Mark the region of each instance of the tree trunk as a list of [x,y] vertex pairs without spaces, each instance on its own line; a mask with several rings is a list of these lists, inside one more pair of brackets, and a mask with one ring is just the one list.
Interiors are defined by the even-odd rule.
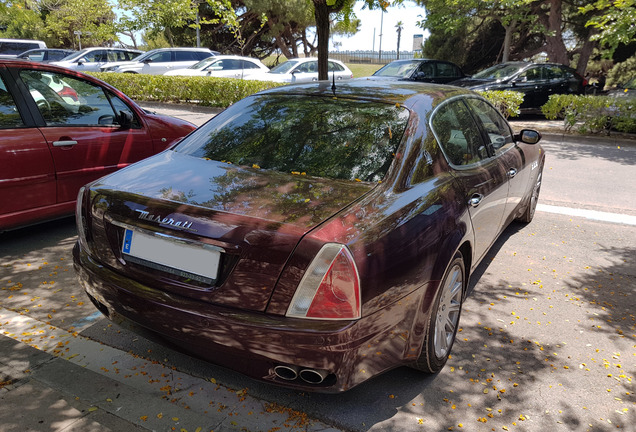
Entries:
[[330,10],[325,0],[319,1],[314,0],[316,26],[316,30],[318,39],[318,80],[328,80],[328,56],[329,34],[329,16]]
[[547,28],[548,34],[546,37],[546,51],[548,55],[548,60],[552,62],[567,65],[569,65],[569,59],[567,49],[563,40],[562,31],[562,0],[550,0],[550,9]]
[[399,60],[400,56],[400,46],[401,32],[401,28],[398,28],[397,35],[397,60]]
[[592,54],[594,49],[598,46],[598,41],[594,41],[590,40],[592,36],[598,32],[598,30],[592,27],[589,32],[586,40],[581,48],[576,70],[581,76],[585,76],[587,65]]
[[504,46],[503,47],[502,63],[508,62],[511,48],[511,44],[512,36],[516,28],[517,20],[514,18],[508,26],[504,26],[505,30]]

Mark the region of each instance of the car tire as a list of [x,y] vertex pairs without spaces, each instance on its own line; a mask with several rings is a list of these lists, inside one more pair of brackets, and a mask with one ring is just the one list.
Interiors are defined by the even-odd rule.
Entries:
[[536,209],[539,197],[541,187],[542,179],[542,175],[544,164],[545,163],[541,162],[535,183],[532,189],[528,204],[524,212],[518,219],[520,221],[524,223],[530,223],[533,219]]
[[425,337],[420,355],[412,366],[415,369],[429,373],[436,373],[443,368],[447,360],[456,337],[467,280],[464,262],[461,252],[457,252],[450,264],[443,278],[433,304],[429,318],[427,322]]

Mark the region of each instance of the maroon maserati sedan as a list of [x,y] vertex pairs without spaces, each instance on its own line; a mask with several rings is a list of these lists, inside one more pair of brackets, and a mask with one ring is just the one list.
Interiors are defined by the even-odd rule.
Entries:
[[118,90],[90,76],[58,67],[27,61],[0,60],[0,177],[0,231],[16,228],[73,214],[77,193],[81,186],[102,176],[164,150],[180,138],[195,129],[194,125],[179,119],[157,115],[145,111]]
[[544,156],[537,131],[524,130],[515,135],[503,117],[478,94],[456,87],[406,82],[355,80],[335,86],[328,82],[281,87],[250,96],[227,109],[172,148],[84,187],[78,196],[77,217],[79,236],[74,252],[75,267],[91,301],[109,319],[162,340],[189,353],[262,380],[299,389],[326,392],[345,391],[378,374],[404,364],[431,374],[443,368],[454,342],[469,276],[505,227],[514,219],[531,222],[540,190]]

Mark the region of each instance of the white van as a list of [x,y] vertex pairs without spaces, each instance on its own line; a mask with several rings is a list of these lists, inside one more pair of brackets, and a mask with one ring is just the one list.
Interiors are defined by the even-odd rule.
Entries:
[[0,59],[14,58],[18,55],[30,49],[47,48],[46,43],[42,41],[35,40],[17,39],[0,39]]

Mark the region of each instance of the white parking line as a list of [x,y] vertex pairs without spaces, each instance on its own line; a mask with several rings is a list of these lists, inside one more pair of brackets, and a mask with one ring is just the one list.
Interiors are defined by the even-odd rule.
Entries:
[[573,208],[547,205],[545,204],[537,204],[537,211],[553,213],[571,216],[575,216],[600,221],[632,225],[636,226],[636,216],[598,211]]

